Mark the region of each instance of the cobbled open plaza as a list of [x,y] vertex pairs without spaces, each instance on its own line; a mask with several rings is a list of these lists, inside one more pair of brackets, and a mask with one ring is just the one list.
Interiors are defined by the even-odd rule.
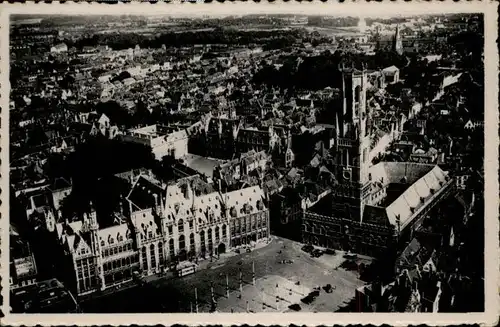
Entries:
[[[170,310],[178,312],[196,312],[196,301],[198,304],[198,312],[209,312],[213,310],[212,295],[218,312],[281,312],[294,311],[288,307],[297,303],[304,312],[328,312],[335,311],[351,300],[356,289],[364,284],[359,278],[358,272],[338,267],[344,262],[343,251],[331,256],[327,254],[315,259],[308,253],[301,250],[302,244],[285,239],[273,237],[270,243],[248,253],[236,254],[227,254],[212,262],[200,263],[201,269],[193,275],[173,279],[166,277],[149,280],[148,284],[117,292],[82,304],[84,310],[91,313],[94,307],[109,312],[127,311],[134,307],[136,311],[142,307],[146,310]],[[300,301],[317,287],[320,287],[320,295],[309,305]],[[144,292],[150,292],[151,288],[155,290],[154,294],[146,299],[140,296]],[[371,260],[367,257],[356,259],[360,263],[369,264]],[[332,293],[326,293],[323,288],[328,284],[332,284]],[[172,302],[168,300],[179,295],[183,297],[181,301]],[[252,267],[255,267],[255,286],[252,277]],[[240,270],[242,278],[242,286],[240,292]],[[229,285],[229,298],[227,294],[227,285]]]

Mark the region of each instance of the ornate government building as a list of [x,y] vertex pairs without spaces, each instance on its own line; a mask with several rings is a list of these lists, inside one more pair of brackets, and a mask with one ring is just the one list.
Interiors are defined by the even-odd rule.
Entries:
[[157,181],[144,176],[138,178],[125,201],[129,206],[123,210],[123,223],[100,230],[95,212],[86,213],[81,221],[58,223],[56,227],[58,237],[73,265],[75,273],[75,287],[79,295],[86,294],[125,282],[131,279],[135,270],[149,275],[174,266],[179,262],[190,260],[194,261],[267,239],[269,235],[269,214],[263,191],[258,185],[227,193],[219,193],[196,175],[180,179],[171,185],[162,185]]
[[454,191],[454,182],[438,165],[431,165],[401,162],[382,162],[372,166],[369,159],[371,132],[371,115],[366,106],[366,98],[367,76],[366,72],[353,69],[342,69],[343,106],[336,114],[336,132],[332,152],[334,173],[337,183],[330,194],[303,212],[302,237],[304,242],[320,246],[376,256],[382,254],[388,247],[408,239],[420,225],[430,211],[445,197]]

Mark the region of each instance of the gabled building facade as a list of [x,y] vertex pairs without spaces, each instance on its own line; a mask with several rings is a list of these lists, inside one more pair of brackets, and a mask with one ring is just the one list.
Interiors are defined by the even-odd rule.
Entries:
[[163,185],[149,177],[141,176],[136,180],[127,198],[128,208],[124,211],[125,219],[122,223],[106,228],[99,228],[95,211],[84,214],[82,220],[70,222],[66,221],[56,224],[56,234],[65,251],[66,257],[74,274],[73,284],[78,295],[83,295],[127,282],[133,278],[134,272],[150,275],[175,268],[178,263],[189,260],[195,262],[212,256],[216,256],[241,246],[251,246],[256,242],[268,240],[269,234],[269,209],[261,186],[250,187],[227,193],[221,193],[195,175],[179,179],[174,184]]

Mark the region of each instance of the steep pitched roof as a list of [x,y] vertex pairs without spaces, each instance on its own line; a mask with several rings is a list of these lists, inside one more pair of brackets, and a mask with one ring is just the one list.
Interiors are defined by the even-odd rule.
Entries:
[[229,210],[230,216],[233,218],[243,216],[252,213],[258,212],[264,210],[266,207],[264,201],[265,197],[264,192],[260,186],[254,186],[230,192],[226,194],[224,199],[226,206]]
[[441,188],[441,184],[446,181],[446,173],[437,166],[434,166],[434,168],[410,186],[405,192],[386,208],[388,218],[391,224],[395,225],[398,216],[402,227],[407,224],[413,215],[413,211],[417,209],[424,204],[427,199],[432,196],[433,193]]
[[[133,210],[141,210],[154,207],[156,204],[160,204],[161,199],[165,204],[165,196],[162,187],[154,183],[153,181],[142,175],[137,179],[127,198],[131,202],[133,206]],[[155,201],[155,194],[157,199],[155,203]]]

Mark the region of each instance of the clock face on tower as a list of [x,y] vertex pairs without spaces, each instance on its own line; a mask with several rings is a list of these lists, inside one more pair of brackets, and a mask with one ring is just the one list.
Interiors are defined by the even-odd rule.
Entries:
[[343,178],[348,181],[351,181],[352,177],[352,171],[349,169],[344,169],[343,174]]

